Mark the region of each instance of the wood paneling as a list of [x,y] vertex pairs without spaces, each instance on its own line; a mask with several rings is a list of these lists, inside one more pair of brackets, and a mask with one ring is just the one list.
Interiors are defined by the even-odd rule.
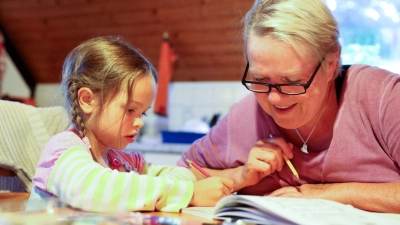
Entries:
[[13,171],[2,168],[0,168],[0,177],[11,177],[16,176],[16,175]]
[[244,67],[242,48],[242,27],[241,20],[243,16],[251,6],[254,0],[98,0],[0,0],[0,23],[38,83],[50,83],[59,82],[62,64],[68,52],[83,41],[89,38],[102,35],[121,35],[134,46],[142,51],[157,68],[158,64],[159,50],[162,38],[164,32],[168,32],[171,41],[179,56],[173,78],[174,81],[199,81],[240,80]]

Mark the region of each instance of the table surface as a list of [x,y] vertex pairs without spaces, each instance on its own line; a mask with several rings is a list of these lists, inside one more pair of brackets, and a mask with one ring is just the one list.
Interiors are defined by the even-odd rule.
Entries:
[[[147,224],[184,225],[188,224],[193,225],[202,225],[206,224],[213,225],[222,224],[222,221],[216,220],[212,220],[188,214],[181,213],[159,212],[154,211],[150,212],[109,214],[103,213],[90,213],[66,207],[64,203],[63,205],[51,204],[55,206],[30,211],[24,211],[29,194],[25,193],[0,193],[0,224],[5,225],[13,225],[44,224],[42,221],[48,221],[45,224],[52,224],[61,225],[86,224],[84,225],[95,224],[109,225],[120,224]],[[122,219],[130,218],[134,219],[143,218],[147,219],[152,218],[152,222],[128,223],[124,223],[112,221],[98,221],[101,219],[111,218]],[[381,217],[382,220],[388,219],[393,219],[400,222],[400,214],[382,213],[374,213],[376,217]],[[159,223],[153,219],[159,219],[167,220],[167,222]],[[86,219],[83,224],[79,219]],[[36,224],[31,222],[36,220]],[[66,219],[68,219],[68,223],[66,223]],[[77,219],[79,221],[75,223]]]
[[[62,218],[73,216],[77,218],[86,218],[85,216],[90,216],[97,215],[96,220],[100,220],[100,217],[104,216],[109,218],[111,217],[117,219],[132,217],[133,219],[142,218],[152,219],[152,222],[147,224],[160,224],[154,219],[171,221],[164,224],[219,224],[222,222],[218,220],[212,220],[184,213],[160,212],[156,211],[150,212],[122,213],[117,214],[91,213],[82,211],[68,207],[56,207],[45,210],[36,210],[26,211],[24,210],[27,202],[25,194],[19,193],[0,193],[0,224],[24,224],[25,219],[27,224],[31,224],[35,219],[40,221],[46,218],[54,218],[58,221]],[[107,221],[105,224],[104,221],[95,221],[95,223],[84,223],[87,224],[104,224],[111,225],[120,223],[114,223]],[[21,195],[20,199],[17,198],[9,201],[11,195]],[[2,223],[4,219],[7,223]],[[75,223],[67,223],[71,225]]]

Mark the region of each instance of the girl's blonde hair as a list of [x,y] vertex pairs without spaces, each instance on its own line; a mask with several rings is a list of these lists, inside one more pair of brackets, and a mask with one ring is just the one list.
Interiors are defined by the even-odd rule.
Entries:
[[104,106],[105,101],[109,100],[121,89],[122,85],[127,85],[128,102],[134,80],[140,76],[153,76],[157,83],[157,72],[149,61],[139,52],[118,36],[107,36],[105,37],[97,37],[84,42],[71,51],[64,62],[62,74],[62,81],[61,85],[63,90],[65,102],[65,106],[69,114],[71,122],[80,133],[83,138],[86,134],[86,129],[82,118],[83,116],[82,111],[78,102],[78,90],[83,87],[87,87],[94,93],[100,95],[100,108]]
[[[313,56],[320,62],[324,56],[327,59],[333,57],[333,53],[338,51],[340,56],[341,46],[339,40],[339,32],[336,20],[322,0],[255,0],[255,2],[244,18],[244,31],[243,33],[245,58],[246,56],[249,35],[267,36],[283,42],[292,46],[301,57],[308,56]],[[338,60],[338,65],[336,69],[335,76],[340,72],[341,63],[340,59],[335,58],[334,60]]]

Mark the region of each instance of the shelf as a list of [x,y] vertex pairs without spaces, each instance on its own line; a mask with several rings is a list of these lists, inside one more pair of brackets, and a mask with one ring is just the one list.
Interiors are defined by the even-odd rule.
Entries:
[[129,152],[134,151],[138,152],[159,153],[163,153],[180,154],[185,151],[188,150],[191,145],[192,144],[180,144],[170,143],[152,144],[132,143],[127,146],[124,150],[125,151]]

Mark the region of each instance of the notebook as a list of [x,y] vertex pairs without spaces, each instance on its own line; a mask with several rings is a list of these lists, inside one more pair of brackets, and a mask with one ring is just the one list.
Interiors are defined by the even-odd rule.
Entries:
[[399,220],[390,217],[382,216],[385,214],[372,213],[355,208],[351,206],[328,200],[320,199],[294,198],[274,197],[239,195],[231,195],[223,198],[213,207],[191,207],[182,209],[182,213],[185,213],[209,219],[214,219],[234,221],[240,221],[245,223],[262,224],[281,224],[332,225],[349,224],[356,225],[399,224]]

